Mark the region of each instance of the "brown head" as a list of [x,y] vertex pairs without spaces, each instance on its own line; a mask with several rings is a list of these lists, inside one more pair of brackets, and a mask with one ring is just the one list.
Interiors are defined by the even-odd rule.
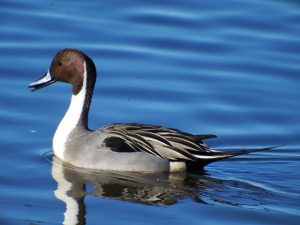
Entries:
[[85,71],[88,77],[87,80],[89,87],[90,85],[89,89],[93,89],[95,81],[96,75],[95,65],[91,59],[81,51],[74,49],[63,49],[56,54],[51,63],[50,68],[46,74],[36,81],[30,84],[29,87],[34,91],[47,86],[57,81],[69,83],[73,86],[72,91],[73,95],[77,95],[81,89],[83,84],[84,76]]

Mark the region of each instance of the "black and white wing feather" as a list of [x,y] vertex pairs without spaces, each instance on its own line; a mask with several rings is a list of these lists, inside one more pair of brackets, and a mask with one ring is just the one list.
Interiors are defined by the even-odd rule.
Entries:
[[107,134],[107,138],[103,142],[114,151],[131,151],[142,151],[164,158],[171,160],[185,160],[194,161],[198,159],[197,155],[210,155],[212,151],[201,141],[204,139],[215,137],[214,135],[194,135],[174,129],[158,126],[139,124],[113,124],[102,128],[101,130]]

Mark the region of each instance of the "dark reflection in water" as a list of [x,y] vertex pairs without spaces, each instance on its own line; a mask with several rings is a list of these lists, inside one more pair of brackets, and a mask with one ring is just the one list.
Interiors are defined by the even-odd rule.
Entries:
[[88,209],[85,202],[85,197],[89,196],[112,199],[157,206],[165,206],[179,203],[187,197],[200,204],[222,204],[240,207],[247,207],[263,205],[270,202],[274,195],[265,189],[239,181],[215,179],[208,174],[199,174],[181,173],[167,174],[169,173],[153,174],[120,172],[104,171],[80,170],[64,163],[54,156],[52,157],[52,175],[57,183],[57,188],[55,191],[55,196],[66,204],[66,210],[64,214],[64,224],[86,224],[86,216]]

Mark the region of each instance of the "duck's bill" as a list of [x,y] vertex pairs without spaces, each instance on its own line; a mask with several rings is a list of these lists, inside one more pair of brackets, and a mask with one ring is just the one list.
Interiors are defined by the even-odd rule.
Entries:
[[35,91],[47,86],[54,83],[55,81],[56,83],[56,79],[53,77],[51,75],[49,71],[47,71],[47,73],[41,77],[41,78],[36,81],[29,84],[29,88],[31,88],[31,91]]

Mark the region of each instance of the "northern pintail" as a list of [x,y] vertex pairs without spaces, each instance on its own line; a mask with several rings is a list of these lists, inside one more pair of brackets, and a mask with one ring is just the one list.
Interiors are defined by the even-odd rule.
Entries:
[[235,151],[227,152],[210,149],[203,141],[203,140],[217,136],[209,134],[205,135],[195,135],[175,129],[152,125],[138,124],[115,124],[104,126],[97,130],[93,131],[88,128],[88,114],[96,80],[96,68],[92,59],[82,52],[75,49],[63,49],[56,54],[52,61],[50,68],[45,75],[28,86],[34,91],[52,84],[57,81],[69,83],[72,85],[72,96],[70,105],[55,133],[53,140],[53,148],[55,156],[66,162],[78,167],[93,169],[108,170],[153,172],[180,171],[184,171],[190,169],[203,169],[204,166],[215,161],[243,154],[270,149],[272,148],[251,149],[240,151]]

